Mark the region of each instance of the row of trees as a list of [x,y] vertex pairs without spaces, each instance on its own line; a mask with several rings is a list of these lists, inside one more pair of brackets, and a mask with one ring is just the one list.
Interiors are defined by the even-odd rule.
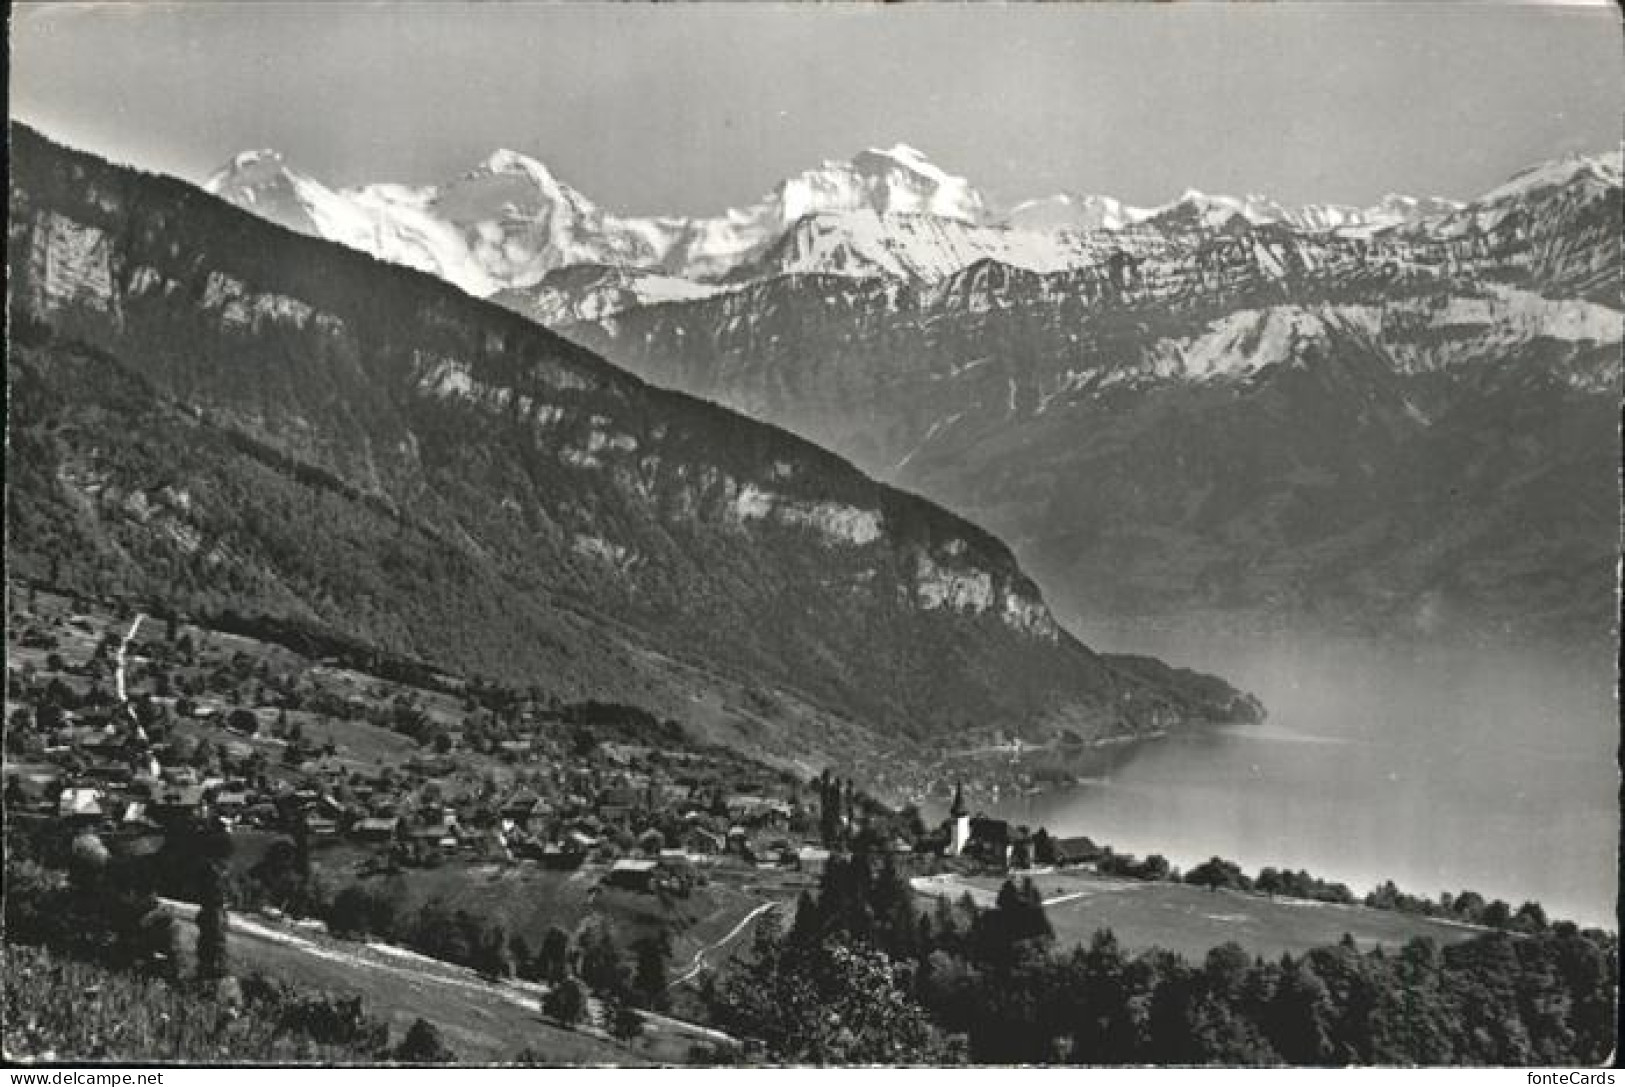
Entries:
[[[1551,924],[1540,904],[1528,900],[1515,909],[1502,899],[1488,900],[1476,891],[1444,892],[1435,900],[1402,892],[1389,880],[1360,899],[1346,884],[1315,877],[1306,871],[1265,867],[1251,877],[1235,862],[1215,856],[1183,873],[1157,853],[1140,859],[1128,854],[1116,854],[1107,848],[1095,863],[1101,873],[1150,881],[1176,880],[1192,885],[1350,905],[1360,903],[1367,907],[1450,919],[1486,927],[1526,933],[1545,931]],[[1046,852],[1047,834],[1041,829],[1034,837],[1036,858],[1041,864],[1053,861],[1053,850]]]
[[395,898],[382,889],[354,883],[341,889],[322,913],[333,935],[352,938],[371,937],[399,942],[431,957],[471,967],[492,977],[511,977],[552,983],[576,973],[597,992],[624,991],[648,1007],[663,1007],[666,964],[672,948],[664,932],[634,941],[630,962],[606,925],[588,925],[574,941],[564,929],[554,924],[547,929],[538,946],[533,947],[522,934],[511,933],[504,924],[431,900],[412,913],[400,913]]

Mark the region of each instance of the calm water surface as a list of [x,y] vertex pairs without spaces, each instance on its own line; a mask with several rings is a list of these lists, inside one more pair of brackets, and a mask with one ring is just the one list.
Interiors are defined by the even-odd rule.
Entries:
[[1168,661],[1219,674],[1262,697],[1271,714],[1264,725],[1220,728],[1071,764],[1085,784],[991,804],[1000,814],[1065,834],[1086,834],[1123,852],[1159,852],[1184,867],[1217,853],[1253,871],[1264,864],[1287,865],[1346,882],[1360,894],[1387,877],[1414,894],[1471,888],[1515,905],[1527,898],[1540,901],[1551,915],[1614,928],[1619,799],[1616,753],[1619,736],[1613,647],[1575,649],[1391,648],[1351,641],[1225,639],[1203,643],[1114,633],[1087,635],[1093,645],[1158,654]]

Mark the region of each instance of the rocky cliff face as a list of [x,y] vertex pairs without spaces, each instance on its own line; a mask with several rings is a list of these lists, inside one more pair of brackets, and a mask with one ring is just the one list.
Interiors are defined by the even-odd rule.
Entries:
[[1186,720],[1255,714],[1241,696],[1119,669],[1066,634],[1004,545],[969,522],[874,481],[808,442],[683,395],[653,389],[537,326],[422,275],[268,226],[198,191],[66,151],[14,126],[9,259],[14,347],[7,361],[14,394],[9,553],[18,570],[200,608],[276,615],[337,631],[383,648],[573,695],[609,694],[662,708],[722,738],[810,758],[907,747],[971,724],[1037,734],[1061,724],[1097,735],[1130,733],[1156,713]]

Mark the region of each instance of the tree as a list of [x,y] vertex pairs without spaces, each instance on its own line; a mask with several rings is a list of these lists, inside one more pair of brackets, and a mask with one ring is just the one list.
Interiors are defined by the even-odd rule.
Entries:
[[1518,909],[1513,919],[1514,927],[1526,932],[1542,932],[1546,930],[1549,924],[1547,916],[1544,910],[1538,903],[1531,901],[1526,901]]
[[635,962],[632,985],[632,992],[639,1006],[655,1010],[664,1010],[669,1006],[667,966],[671,951],[669,939],[663,931],[657,936],[644,936],[633,944]]
[[1143,958],[1153,971],[1153,980],[1147,1012],[1147,1052],[1161,1062],[1193,1065],[1204,1058],[1196,1043],[1195,1018],[1199,993],[1197,976],[1180,957],[1167,952],[1154,950]]
[[891,855],[887,853],[872,874],[868,890],[869,911],[872,918],[874,944],[896,961],[915,959],[919,950],[919,932],[914,892],[897,868]]
[[1144,1002],[1144,986],[1150,979],[1141,965],[1129,959],[1111,930],[1099,930],[1094,934],[1080,961],[1087,998],[1079,1026],[1074,1035],[1073,1060],[1117,1064],[1140,1060],[1142,1027],[1140,1009]]
[[536,956],[534,970],[538,980],[543,980],[556,983],[564,979],[568,972],[569,962],[570,943],[568,934],[560,927],[553,925],[545,933],[541,947]]
[[608,928],[597,924],[580,937],[580,977],[594,992],[604,996],[623,993],[630,987],[627,968]]
[[259,726],[259,718],[253,711],[245,708],[239,708],[231,711],[227,718],[227,727],[235,731],[250,735],[257,734]]
[[392,1054],[394,1060],[404,1063],[454,1063],[457,1059],[455,1054],[444,1042],[437,1027],[423,1018],[418,1018],[411,1026],[402,1042]]
[[818,781],[820,832],[824,846],[832,848],[839,844],[842,833],[842,819],[840,804],[839,784],[826,769]]
[[1460,919],[1475,923],[1479,921],[1486,904],[1481,895],[1474,891],[1466,890],[1449,900],[1446,896],[1440,896],[1447,912],[1452,913]]
[[1221,888],[1247,890],[1252,887],[1252,883],[1236,863],[1214,856],[1207,861],[1193,868],[1184,875],[1184,882],[1214,890]]
[[534,972],[535,954],[531,951],[529,943],[521,933],[516,933],[509,939],[508,954],[513,975],[525,980],[537,980]]
[[1206,956],[1203,967],[1203,982],[1208,991],[1227,1003],[1234,1003],[1239,997],[1252,964],[1252,958],[1242,947],[1234,942],[1228,942],[1211,949]]
[[644,1024],[642,1016],[622,994],[609,996],[605,1001],[605,1009],[609,1030],[614,1037],[623,1042],[630,1042],[642,1032]]
[[227,938],[228,922],[223,883],[224,877],[220,865],[211,863],[203,867],[197,922],[197,977],[201,980],[216,980],[228,974],[228,959]]
[[565,978],[554,983],[543,1001],[543,1012],[566,1027],[572,1027],[581,1020],[586,1010],[586,997],[581,985],[575,978]]
[[262,858],[248,873],[253,885],[262,893],[264,902],[292,912],[302,912],[306,902],[306,888],[309,882],[308,866],[300,865],[298,846],[293,842],[279,840],[272,843]]
[[514,961],[511,953],[509,936],[505,927],[499,922],[484,930],[480,935],[475,949],[476,967],[481,973],[500,978],[512,976],[514,969]]
[[972,926],[971,941],[977,960],[998,974],[1008,974],[1023,962],[1044,954],[1053,938],[1053,930],[1044,911],[1041,895],[1029,877],[1019,885],[1008,879],[1001,887],[993,909],[980,912]]
[[[328,927],[333,934],[342,937],[358,937],[374,936],[387,938],[394,935],[397,924],[396,900],[383,892],[352,884],[343,888],[334,898],[327,917]],[[420,925],[419,929],[428,929],[426,925]],[[466,958],[451,961],[466,961]]]
[[772,1060],[801,1064],[886,1064],[941,1063],[947,1055],[924,1010],[910,995],[907,972],[881,952],[832,937],[810,949],[794,948],[780,939],[776,923],[766,916],[759,924],[750,959],[709,990],[707,1000],[718,1023],[730,1032],[763,1044]]
[[1273,998],[1265,1012],[1264,1030],[1271,1045],[1287,1063],[1302,1065],[1324,1064],[1332,1059],[1333,1051],[1329,1030],[1332,1007],[1327,987],[1306,960],[1295,961],[1284,955],[1281,967],[1281,977]]

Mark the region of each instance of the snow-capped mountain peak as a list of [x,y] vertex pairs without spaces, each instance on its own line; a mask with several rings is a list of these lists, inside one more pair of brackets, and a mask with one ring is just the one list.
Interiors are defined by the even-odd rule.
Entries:
[[476,167],[466,173],[456,182],[444,187],[446,191],[482,181],[489,183],[504,181],[528,183],[539,193],[553,200],[565,200],[578,207],[591,206],[591,202],[579,192],[558,178],[548,166],[535,158],[503,147],[493,152]]
[[309,205],[332,195],[317,182],[291,170],[282,154],[274,149],[259,149],[240,153],[209,177],[204,184],[205,190],[249,210],[263,218],[301,233],[320,234]]
[[871,211],[881,215],[924,214],[977,224],[987,216],[987,201],[966,179],[945,172],[914,147],[899,143],[888,149],[868,149],[847,162],[828,161],[782,183],[775,194],[779,216],[785,226],[808,215],[836,212]]
[[1509,199],[1520,199],[1532,193],[1581,181],[1591,181],[1605,185],[1621,185],[1622,157],[1620,151],[1604,155],[1573,155],[1528,167],[1479,198],[1478,203],[1494,203]]
[[242,188],[264,183],[287,169],[282,153],[274,149],[264,148],[244,151],[236,155],[207,179],[204,184],[205,190],[219,194],[230,188]]
[[552,177],[551,173],[542,163],[531,157],[507,148],[499,148],[486,158],[481,165],[482,169],[490,173],[522,173]]
[[492,153],[478,165],[452,181],[433,190],[433,203],[441,216],[462,229],[475,229],[477,224],[515,220],[559,222],[574,221],[572,228],[598,229],[602,213],[588,198],[558,178],[546,164],[526,154],[503,148]]
[[963,183],[963,179],[953,177],[935,165],[919,150],[905,143],[898,143],[887,149],[870,148],[853,160],[853,166],[861,168],[875,166],[885,162],[911,171],[939,184]]
[[1114,231],[1139,223],[1155,213],[1155,209],[1130,206],[1112,196],[1062,193],[1049,197],[1025,201],[1012,208],[1003,219],[1004,225],[1019,230],[1044,232],[1058,230],[1097,231]]
[[1232,197],[1211,195],[1194,188],[1188,188],[1174,201],[1154,211],[1147,219],[1152,223],[1173,227],[1215,229],[1223,227],[1239,216],[1249,222],[1264,222],[1264,217],[1255,212],[1248,215],[1248,205],[1253,198],[1245,201]]
[[1390,231],[1446,236],[1489,229],[1498,218],[1572,184],[1590,188],[1620,185],[1620,155],[1575,156],[1524,170],[1471,204],[1390,194],[1371,207],[1336,204],[1288,205],[1262,194],[1217,195],[1192,187],[1162,206],[1136,207],[1111,196],[1066,193],[1025,202],[997,215],[981,192],[906,142],[864,150],[846,161],[828,161],[786,179],[755,203],[710,217],[624,216],[607,212],[559,178],[542,160],[501,147],[439,186],[375,184],[337,191],[291,169],[283,155],[272,149],[244,151],[209,179],[207,189],[265,218],[440,276],[476,295],[536,287],[552,271],[577,266],[620,269],[670,295],[669,283],[682,280],[699,289],[792,273],[893,278],[919,284],[939,283],[978,262],[989,260],[1039,274],[1089,266],[1124,248],[1139,254],[1214,232],[1271,226],[1310,235],[1368,239]]
[[230,171],[240,172],[258,168],[280,168],[285,161],[280,151],[270,148],[243,151],[234,157],[228,167]]

